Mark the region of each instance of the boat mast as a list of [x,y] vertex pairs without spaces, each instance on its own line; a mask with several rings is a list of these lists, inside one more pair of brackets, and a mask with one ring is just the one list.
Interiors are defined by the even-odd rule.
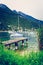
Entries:
[[18,15],[18,31],[19,29],[19,13]]

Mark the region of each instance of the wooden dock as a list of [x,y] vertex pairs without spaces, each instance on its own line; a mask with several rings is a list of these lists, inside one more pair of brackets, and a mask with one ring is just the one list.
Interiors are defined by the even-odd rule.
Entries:
[[6,45],[12,44],[18,42],[26,40],[27,42],[27,38],[23,37],[19,38],[16,38],[13,40],[4,41],[3,43]]
[[15,47],[18,47],[18,42],[22,41],[22,44],[24,44],[25,39],[27,41],[29,40],[25,37],[21,37],[19,38],[15,38],[14,40],[10,40],[6,41],[3,42],[4,46],[9,46],[9,48],[10,50],[10,46],[13,44],[15,44]]

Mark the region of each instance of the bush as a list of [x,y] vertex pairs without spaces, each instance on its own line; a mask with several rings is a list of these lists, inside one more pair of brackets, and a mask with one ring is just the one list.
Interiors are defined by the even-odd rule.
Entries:
[[0,45],[0,65],[43,65],[43,51],[37,52],[32,52],[29,54],[22,56],[21,56],[14,51],[8,50],[3,47],[3,45]]
[[43,44],[43,28],[40,28],[39,31],[39,38],[40,50],[43,50],[43,46],[42,48]]
[[[5,48],[4,47],[2,47],[2,45],[1,46],[0,49],[1,51],[0,51],[0,65],[18,65],[17,59],[18,57],[17,57],[18,56],[17,54],[13,53],[13,51],[11,52],[10,50],[5,50]],[[17,56],[16,56],[17,55]],[[17,58],[16,57],[17,57]]]

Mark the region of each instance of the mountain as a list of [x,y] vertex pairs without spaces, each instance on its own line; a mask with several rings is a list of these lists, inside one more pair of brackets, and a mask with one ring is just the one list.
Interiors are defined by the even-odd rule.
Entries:
[[[0,5],[0,30],[8,30],[9,28],[9,27],[13,28],[11,27],[18,27],[18,15],[19,17],[19,26],[23,28],[23,29],[28,28],[26,29],[33,28],[39,28],[39,24],[41,26],[43,26],[43,21],[39,20],[36,19],[31,16],[28,15],[19,11],[18,13],[16,10],[13,10],[13,11],[6,6],[7,5],[1,4]],[[9,26],[9,25],[10,25],[10,26]]]
[[13,12],[13,11],[9,9],[6,5],[2,4],[0,4],[0,30],[2,30],[3,28],[3,30],[8,28],[8,25],[11,25],[16,24],[14,25],[18,24],[15,22],[17,17],[18,16],[14,13]]
[[43,25],[43,21],[36,19],[31,16],[28,15],[24,13],[19,11],[19,14],[23,17],[29,21],[32,21],[30,22],[35,23],[39,25]]

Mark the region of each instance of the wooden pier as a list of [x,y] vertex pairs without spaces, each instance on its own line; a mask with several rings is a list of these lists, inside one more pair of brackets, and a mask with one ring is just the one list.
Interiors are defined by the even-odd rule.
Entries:
[[16,38],[13,40],[4,41],[3,43],[5,46],[9,46],[9,49],[11,45],[14,44],[15,44],[15,47],[18,47],[18,42],[22,41],[22,45],[24,45],[24,43],[25,39],[27,43],[28,39],[26,37],[22,37],[20,38]]

